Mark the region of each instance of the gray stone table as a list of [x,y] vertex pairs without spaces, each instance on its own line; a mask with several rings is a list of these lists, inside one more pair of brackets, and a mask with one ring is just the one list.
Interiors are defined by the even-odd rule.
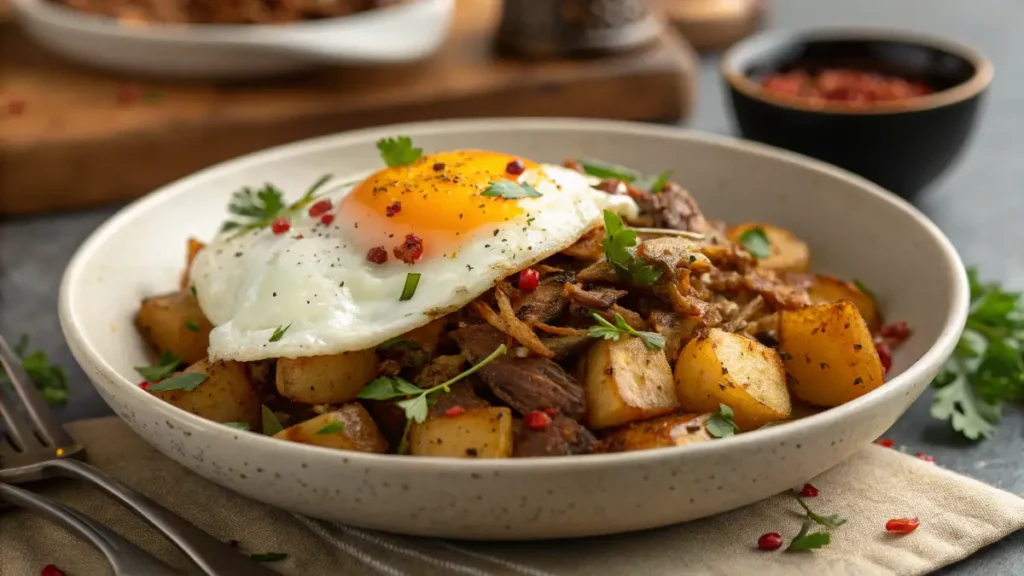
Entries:
[[[869,24],[918,29],[955,38],[979,47],[995,61],[996,75],[976,137],[968,151],[946,176],[920,199],[917,205],[949,235],[966,262],[979,265],[985,275],[1024,289],[1024,260],[1019,257],[1024,241],[1024,127],[1024,3],[1017,0],[776,0],[770,26],[790,28],[817,25]],[[63,267],[85,237],[117,209],[113,207],[77,213],[9,220],[0,224],[0,328],[10,335],[28,333],[34,345],[50,353],[55,361],[72,368],[71,403],[57,411],[64,421],[106,415],[109,410],[76,367],[59,330],[57,315],[57,289]],[[929,416],[930,391],[887,433],[909,451],[930,453],[941,465],[1018,494],[1024,494],[1024,410],[1010,409],[995,439],[978,444],[965,443]],[[942,572],[958,574],[1024,574],[1024,530]],[[719,133],[731,133],[723,92],[717,76],[717,58],[709,57],[702,62],[699,106],[688,127]]]

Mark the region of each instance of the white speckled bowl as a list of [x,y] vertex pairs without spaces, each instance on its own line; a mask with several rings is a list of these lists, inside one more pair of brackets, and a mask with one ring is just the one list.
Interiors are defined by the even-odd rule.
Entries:
[[[170,185],[126,207],[92,235],[69,264],[61,287],[60,316],[64,332],[76,357],[110,406],[153,446],[199,474],[254,499],[304,514],[368,528],[413,534],[476,539],[537,539],[606,534],[661,526],[726,511],[794,487],[840,462],[884,432],[924,390],[956,343],[967,314],[968,288],[962,264],[950,243],[934,225],[906,203],[862,179],[810,159],[758,145],[666,127],[590,120],[507,119],[425,123],[370,129],[283,146],[219,165]],[[242,185],[272,181],[294,192],[327,171],[341,177],[364,173],[382,165],[373,142],[397,134],[409,135],[428,151],[459,148],[497,149],[556,163],[569,156],[599,157],[651,173],[668,168],[694,193],[707,215],[728,220],[757,219],[782,224],[811,244],[814,269],[863,281],[875,291],[888,318],[908,320],[915,333],[895,356],[895,376],[888,384],[846,405],[791,423],[723,440],[679,448],[619,454],[498,461],[418,458],[344,452],[284,442],[208,422],[156,399],[138,388],[134,367],[150,359],[131,321],[143,297],[174,289],[183,264],[186,237],[212,237],[223,217],[230,192]]]

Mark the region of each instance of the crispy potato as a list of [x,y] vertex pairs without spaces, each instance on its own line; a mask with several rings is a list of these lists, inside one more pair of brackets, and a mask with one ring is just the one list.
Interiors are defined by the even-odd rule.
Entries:
[[443,317],[434,320],[427,324],[403,334],[401,338],[417,342],[425,350],[432,356],[438,346],[447,324],[447,318]]
[[206,358],[188,367],[184,372],[206,374],[208,378],[192,391],[178,390],[151,393],[169,403],[206,419],[218,422],[242,422],[248,424],[252,429],[259,430],[262,422],[261,401],[242,362],[229,361],[209,362]]
[[[387,442],[368,412],[358,403],[348,403],[334,411],[325,413],[280,431],[273,437],[289,441],[343,450],[377,453],[385,453],[389,447]],[[334,422],[340,424],[340,430],[332,431]]]
[[787,230],[779,227],[757,222],[747,222],[730,227],[727,231],[727,237],[733,242],[742,245],[741,238],[746,231],[756,228],[761,228],[764,232],[770,246],[770,254],[768,258],[758,260],[759,267],[780,272],[802,272],[808,270],[810,258],[810,250],[804,242]]
[[870,330],[874,332],[881,327],[882,319],[872,296],[866,293],[853,283],[843,281],[831,276],[823,275],[815,275],[812,280],[812,284],[808,290],[808,295],[812,304],[823,304],[845,300],[852,302],[858,309],[861,315],[867,323]]
[[355,399],[363,387],[378,374],[378,359],[374,349],[369,349],[332,355],[296,358],[278,358],[276,369],[276,385],[279,395],[294,401],[309,404],[341,404]]
[[409,435],[409,450],[411,455],[464,458],[510,458],[513,450],[513,434],[511,409],[504,407],[472,408],[455,417],[442,416],[429,418],[421,423],[412,423]]
[[614,432],[605,438],[603,444],[604,451],[612,452],[631,451],[678,446],[707,441],[714,439],[707,431],[706,426],[710,414],[675,414],[644,421],[632,423]]
[[186,266],[181,276],[180,283],[180,290],[190,290],[190,272],[192,264],[199,251],[203,249],[206,245],[197,239],[190,237],[187,244],[187,253]]
[[194,295],[188,289],[179,292],[148,298],[143,301],[135,320],[137,326],[146,339],[157,352],[167,351],[180,356],[185,363],[193,364],[205,358],[209,344],[209,335],[213,327],[202,311]]
[[789,418],[791,411],[791,400],[787,389],[783,362],[775,351],[750,338],[712,328],[707,334],[691,340],[681,353],[675,367],[675,392],[684,411],[698,413],[718,412],[721,403],[729,406],[734,412],[735,423],[743,431],[755,429],[771,421]]
[[586,361],[585,387],[587,407],[586,423],[590,429],[601,429],[661,415],[674,410],[679,406],[673,391],[671,369],[663,351],[647,349],[639,337],[623,337],[618,340],[600,340],[589,350]]
[[785,366],[793,396],[812,405],[827,407],[839,406],[884,384],[884,370],[873,343],[871,334],[857,307],[849,300],[834,303],[815,305],[792,311],[784,311],[780,314],[779,329],[780,349],[785,352]]

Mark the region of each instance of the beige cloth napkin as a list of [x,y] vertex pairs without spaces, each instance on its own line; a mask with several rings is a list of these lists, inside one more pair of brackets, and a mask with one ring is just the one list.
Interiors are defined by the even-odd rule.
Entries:
[[[1024,499],[887,448],[871,446],[813,481],[822,493],[810,501],[818,512],[842,514],[849,522],[833,530],[831,546],[806,553],[761,552],[754,545],[761,534],[776,530],[789,540],[801,527],[800,510],[793,497],[783,494],[735,511],[673,527],[611,537],[535,543],[476,543],[443,541],[382,534],[302,517],[252,501],[198,477],[151,448],[115,417],[74,423],[68,429],[87,448],[91,463],[151,497],[225,541],[236,540],[245,552],[285,552],[289,558],[271,565],[283,574],[308,576],[331,575],[435,576],[444,574],[552,576],[706,574],[741,576],[848,574],[923,574],[964,558],[1024,526]],[[111,572],[99,554],[67,532],[36,515],[19,510],[0,511],[0,573],[4,576],[35,576],[45,564],[55,564],[71,576],[105,575]],[[192,570],[183,556],[159,535],[125,509],[80,482],[59,480],[38,489],[89,514],[181,570]],[[922,527],[907,536],[891,536],[883,530],[888,518],[919,515]]]

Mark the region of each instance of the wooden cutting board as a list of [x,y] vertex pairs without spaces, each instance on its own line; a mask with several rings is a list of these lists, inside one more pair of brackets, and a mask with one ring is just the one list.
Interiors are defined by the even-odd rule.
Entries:
[[492,38],[500,10],[499,0],[460,0],[449,41],[431,61],[397,68],[338,68],[270,82],[237,84],[173,83],[115,76],[64,61],[34,44],[8,17],[0,20],[0,214],[17,214],[77,208],[132,199],[206,166],[269,146],[360,127],[426,119],[498,116],[564,116],[668,120],[687,116],[696,94],[696,61],[690,46],[673,30],[666,29],[657,43],[641,51],[599,59],[532,63],[500,59],[492,54]]

